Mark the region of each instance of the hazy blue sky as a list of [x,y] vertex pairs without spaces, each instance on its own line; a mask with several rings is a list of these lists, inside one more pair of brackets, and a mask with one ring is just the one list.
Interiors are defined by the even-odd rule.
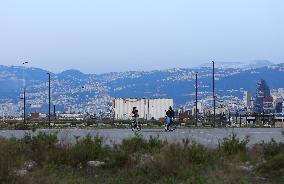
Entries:
[[9,65],[18,65],[24,60],[30,61],[30,66],[40,67],[57,72],[67,69],[73,68],[92,73],[99,73],[113,71],[161,69],[175,67],[187,67],[213,60],[218,61],[238,61],[247,62],[258,59],[266,59],[276,63],[284,61],[284,0],[278,0],[136,0],[11,0],[1,1],[0,8],[0,64]]

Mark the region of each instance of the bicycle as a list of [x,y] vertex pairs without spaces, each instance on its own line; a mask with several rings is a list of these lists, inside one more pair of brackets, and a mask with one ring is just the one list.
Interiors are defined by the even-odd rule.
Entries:
[[[165,128],[166,133],[168,131],[174,131],[176,128],[176,124],[175,126],[174,122],[172,118],[168,119],[169,117],[166,116],[165,119],[165,124],[164,122]],[[170,123],[167,122],[170,121]]]
[[138,121],[138,118],[132,117],[133,118],[131,128],[132,126],[132,131],[136,131],[134,130],[141,131],[142,129],[142,128]]

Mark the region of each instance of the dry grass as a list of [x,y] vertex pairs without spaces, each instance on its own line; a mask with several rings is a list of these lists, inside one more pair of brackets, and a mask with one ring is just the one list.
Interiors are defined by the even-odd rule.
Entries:
[[[93,137],[89,136],[78,140],[72,145],[69,139],[58,140],[56,135],[39,134],[36,138],[28,135],[21,139],[0,139],[0,183],[69,183],[182,183],[219,183],[223,184],[240,183],[279,183],[283,182],[284,171],[283,152],[284,147],[282,143],[271,142],[256,145],[249,149],[245,148],[249,139],[241,140],[233,135],[221,142],[219,148],[212,150],[189,140],[185,140],[181,143],[170,144],[155,138],[147,140],[140,137],[136,137],[124,140],[121,144],[110,147],[103,144],[103,139],[97,136]],[[37,166],[28,172],[28,174],[22,177],[15,175],[15,171],[22,168],[24,162],[30,160],[36,161]],[[88,168],[86,162],[93,160],[98,160],[107,163],[103,167],[92,169]]]

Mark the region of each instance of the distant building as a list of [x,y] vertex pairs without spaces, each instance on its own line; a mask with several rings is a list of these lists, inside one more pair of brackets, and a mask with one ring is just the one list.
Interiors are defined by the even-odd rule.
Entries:
[[60,120],[84,120],[84,118],[83,114],[68,113],[62,113],[64,114],[60,114],[59,117]]
[[36,120],[36,119],[40,119],[40,113],[36,112],[32,112],[34,113],[31,113],[31,119]]
[[258,81],[257,87],[255,99],[254,104],[254,112],[258,113],[262,113],[264,110],[264,106],[263,101],[265,97],[271,97],[270,93],[270,89],[265,80],[261,79],[259,83]]
[[252,108],[252,94],[248,91],[244,91],[244,95],[243,99],[245,108],[250,109]]
[[173,107],[173,99],[152,99],[134,98],[130,98],[122,99],[124,98],[113,99],[113,110],[114,118],[117,120],[126,120],[130,119],[130,116],[134,106],[135,107],[136,107],[139,112],[139,118],[145,119],[148,120],[153,119],[158,120],[161,118],[165,117],[166,113],[164,112],[169,109],[170,106]]
[[273,113],[274,109],[273,102],[273,97],[269,96],[267,96],[263,98],[263,113],[265,114],[269,114]]
[[[199,114],[203,113],[204,107],[202,103],[201,102],[197,102],[197,113]],[[194,104],[194,107],[192,109],[192,116],[196,114],[196,107]]]
[[276,101],[275,108],[275,113],[283,113],[283,102],[281,101]]
[[75,111],[73,107],[70,106],[66,108],[68,109],[64,112],[67,114],[75,114]]

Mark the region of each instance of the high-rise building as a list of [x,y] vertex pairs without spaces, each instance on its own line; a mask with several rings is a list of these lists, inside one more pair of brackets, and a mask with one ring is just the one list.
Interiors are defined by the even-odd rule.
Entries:
[[270,93],[270,89],[265,80],[261,79],[258,83],[257,86],[255,99],[254,104],[254,111],[258,113],[262,113],[264,109],[263,108],[263,101],[265,97],[271,97]]
[[252,106],[252,94],[248,91],[244,91],[244,98],[243,96],[244,106],[248,109],[250,109]]

